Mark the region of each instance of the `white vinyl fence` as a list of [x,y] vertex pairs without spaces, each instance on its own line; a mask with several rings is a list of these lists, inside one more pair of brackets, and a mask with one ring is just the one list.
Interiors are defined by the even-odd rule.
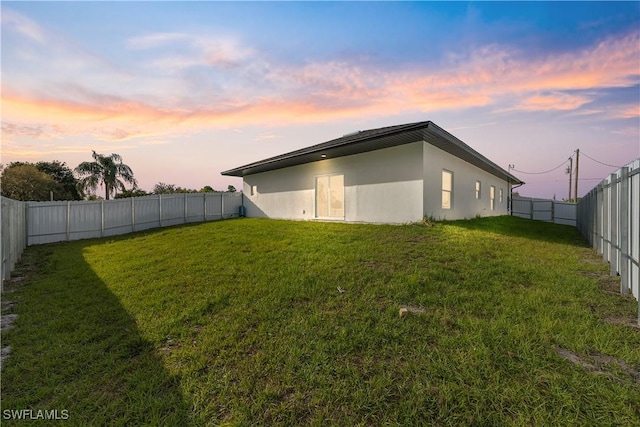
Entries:
[[19,260],[21,255],[27,244],[26,202],[15,201],[1,196],[0,217],[1,228],[0,231],[0,258],[1,262],[0,269],[0,292],[2,289],[2,284],[5,279],[9,278],[17,261]]
[[621,278],[621,293],[626,294],[631,292],[639,302],[638,313],[638,322],[640,322],[640,166],[640,158],[613,173],[590,191],[578,204],[578,220],[577,227],[586,240],[603,256],[603,260],[609,262],[611,275],[619,274]]
[[512,215],[519,217],[556,223],[565,225],[576,226],[576,204],[546,199],[539,199],[515,196],[511,202]]
[[0,249],[1,270],[0,291],[4,280],[8,278],[26,246],[30,245],[118,235],[142,230],[179,224],[231,218],[239,216],[243,200],[243,193],[191,193],[181,194],[155,195],[105,201],[66,201],[44,202],[21,202],[2,197],[0,213],[1,233],[0,238],[1,242]]
[[242,193],[184,193],[180,194],[157,195],[101,201],[27,202],[27,245],[118,235],[147,229],[187,223],[237,217],[243,201]]

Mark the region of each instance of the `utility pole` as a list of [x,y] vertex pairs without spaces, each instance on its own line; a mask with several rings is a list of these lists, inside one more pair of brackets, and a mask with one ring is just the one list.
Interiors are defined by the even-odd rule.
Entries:
[[[509,193],[508,200],[508,211],[512,216],[513,214],[512,206],[513,192],[513,188],[512,186],[510,177],[508,179],[508,189]],[[508,167],[508,171],[509,175],[511,174],[511,169],[515,169],[515,165],[509,163]]]
[[573,170],[572,166],[573,160],[571,156],[568,160],[569,160],[569,165],[566,172],[568,173],[569,177],[569,189],[568,202],[569,202],[573,199],[571,198],[572,182],[572,174]]
[[579,163],[579,149],[577,149],[575,153],[576,153],[576,161],[575,174],[574,191],[574,195],[575,201],[577,204],[578,200],[578,183]]

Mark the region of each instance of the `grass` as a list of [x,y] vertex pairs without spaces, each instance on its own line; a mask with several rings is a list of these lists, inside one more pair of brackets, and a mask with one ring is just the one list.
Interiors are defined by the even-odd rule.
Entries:
[[[15,301],[16,323],[2,338],[13,349],[2,374],[2,409],[68,410],[70,424],[87,425],[640,425],[640,333],[625,323],[635,315],[635,299],[615,295],[616,281],[607,276],[608,267],[584,244],[574,228],[508,217],[499,217],[421,225],[388,226],[244,219],[176,227],[114,238],[29,247],[18,275],[25,275],[4,298]],[[398,316],[401,307],[410,307],[407,317]]]

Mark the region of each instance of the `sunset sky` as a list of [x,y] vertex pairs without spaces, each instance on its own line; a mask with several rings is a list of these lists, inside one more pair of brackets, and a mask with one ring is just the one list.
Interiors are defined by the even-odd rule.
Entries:
[[526,196],[567,198],[566,160],[580,148],[579,196],[584,194],[609,173],[640,156],[640,2],[584,2],[488,2],[242,2],[1,2],[2,163],[61,160],[72,168],[91,159],[91,151],[120,154],[134,172],[141,188],[149,192],[158,181],[200,190],[205,185],[224,190],[230,184],[241,189],[241,179],[221,176],[221,171],[342,136],[353,131],[426,120],[431,120],[504,168],[515,164],[515,175],[528,183],[519,192]]

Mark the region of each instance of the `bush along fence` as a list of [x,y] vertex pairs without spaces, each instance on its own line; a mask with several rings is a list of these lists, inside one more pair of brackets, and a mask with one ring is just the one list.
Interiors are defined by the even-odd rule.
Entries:
[[632,293],[639,302],[638,309],[638,323],[640,323],[640,158],[618,170],[602,181],[580,200],[578,206],[577,227],[583,236],[603,257],[604,261],[609,262],[611,275],[620,274],[620,291],[624,294]]
[[2,198],[2,278],[7,278],[25,246],[30,245],[118,235],[152,228],[237,217],[243,204],[243,193],[183,193],[97,201],[19,202]]
[[571,203],[558,201],[547,199],[539,199],[515,196],[511,200],[511,209],[512,215],[524,218],[543,221],[552,222],[565,225],[576,226],[576,203]]

